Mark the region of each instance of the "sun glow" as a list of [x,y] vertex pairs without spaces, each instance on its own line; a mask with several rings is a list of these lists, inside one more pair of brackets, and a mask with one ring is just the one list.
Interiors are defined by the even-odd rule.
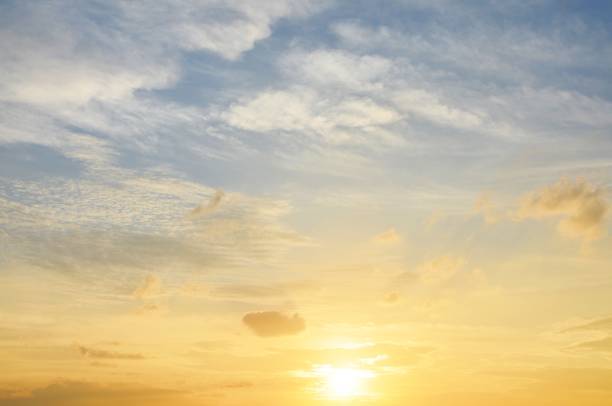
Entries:
[[323,365],[315,368],[315,374],[322,379],[321,393],[327,398],[334,399],[345,399],[363,396],[368,394],[366,385],[367,381],[376,376],[373,372],[365,369],[349,367],[336,367],[329,365]]

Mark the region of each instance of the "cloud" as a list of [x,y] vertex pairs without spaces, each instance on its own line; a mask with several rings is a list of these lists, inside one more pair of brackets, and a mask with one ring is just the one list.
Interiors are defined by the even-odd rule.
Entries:
[[484,220],[487,224],[494,224],[500,220],[500,216],[495,205],[489,196],[482,194],[476,201],[474,207],[475,211],[483,216]]
[[[221,116],[229,124],[238,128],[262,133],[272,131],[300,134],[311,137],[318,137],[329,143],[336,144],[365,143],[368,138],[372,138],[371,128],[393,123],[401,118],[393,108],[379,103],[369,97],[325,94],[308,87],[294,86],[281,90],[266,90],[253,97],[244,99],[232,104]],[[356,131],[364,131],[363,135]]]
[[297,282],[271,283],[265,285],[243,284],[229,284],[216,287],[209,292],[212,297],[229,297],[246,298],[244,297],[261,298],[283,296],[300,292],[316,290],[318,285],[309,281],[295,281]]
[[303,331],[306,327],[304,319],[297,314],[290,316],[274,311],[265,311],[261,312],[257,312],[247,313],[242,319],[243,323],[249,327],[255,334],[261,337],[271,337],[297,334]]
[[391,60],[375,55],[358,55],[343,50],[329,49],[319,49],[310,52],[300,51],[294,51],[281,59],[280,64],[284,74],[297,81],[316,86],[335,86],[347,88],[353,90],[371,90],[380,89],[380,82],[389,72],[393,65]]
[[81,356],[85,358],[96,359],[105,359],[128,360],[141,360],[146,358],[142,354],[136,353],[126,353],[120,352],[110,351],[77,345],[77,349]]
[[400,241],[401,237],[399,233],[394,228],[390,228],[385,231],[379,234],[375,235],[372,239],[373,242],[381,244],[394,244]]
[[398,303],[401,297],[400,296],[397,292],[391,292],[387,294],[386,294],[383,299],[384,303],[389,304],[394,304]]
[[157,276],[153,275],[147,275],[147,276],[141,285],[135,289],[133,293],[132,293],[134,297],[141,300],[157,294],[160,290],[161,286],[161,281]]
[[418,268],[417,272],[421,281],[422,282],[427,285],[437,285],[445,283],[453,279],[464,266],[465,260],[459,257],[443,256],[424,263]]
[[[608,49],[601,53],[591,45],[604,38],[596,23],[572,38],[559,37],[556,22],[538,31],[524,26],[499,27],[494,16],[510,12],[515,17],[528,14],[526,9],[513,8],[503,9],[493,4],[467,12],[472,7],[461,6],[452,11],[448,10],[449,5],[439,9],[429,9],[424,27],[414,28],[408,24],[403,27],[376,25],[354,21],[336,21],[331,27],[343,46],[356,53],[376,53],[393,56],[394,69],[401,72],[393,82],[399,104],[407,106],[406,112],[444,126],[506,137],[540,136],[544,132],[554,136],[560,133],[585,134],[584,128],[603,134],[610,128],[610,101],[587,91],[572,72],[579,66],[583,68],[609,65],[611,54]],[[576,22],[574,13],[558,17],[566,21],[566,28],[574,27]],[[458,30],[447,25],[452,21],[470,29]],[[558,80],[560,72],[566,72],[570,82]],[[605,75],[598,78],[591,76],[602,87]],[[463,82],[460,89],[452,85],[458,79]],[[479,18],[480,13],[489,14],[492,18]],[[444,19],[447,24],[439,24],[437,17]],[[405,85],[398,87],[396,81]]]
[[105,404],[111,403],[118,406],[126,406],[136,404],[145,404],[155,406],[160,406],[169,404],[194,405],[185,399],[182,392],[178,391],[133,385],[121,384],[102,384],[74,381],[61,381],[42,387],[36,388],[28,392],[24,391],[4,394],[0,391],[0,406],[75,406]]
[[223,198],[225,194],[222,190],[218,189],[206,204],[202,204],[193,209],[190,213],[190,217],[194,217],[203,216],[213,212],[219,207]]
[[479,114],[457,108],[441,101],[439,97],[425,90],[419,89],[407,89],[395,93],[392,98],[396,106],[399,110],[412,114],[417,117],[428,120],[439,125],[464,129],[475,129],[481,127],[483,120]]
[[[12,18],[5,19],[0,36],[0,48],[4,57],[0,63],[3,80],[0,86],[0,99],[37,104],[57,105],[58,103],[83,104],[93,100],[106,100],[121,99],[132,95],[135,90],[162,88],[175,83],[180,74],[179,57],[181,52],[206,50],[233,61],[271,33],[271,25],[280,18],[303,17],[321,8],[323,1],[299,2],[284,0],[253,5],[234,0],[195,2],[178,0],[133,2],[108,1],[102,5],[84,4],[70,8],[70,1],[59,1],[40,6],[17,3],[8,11]],[[104,19],[94,18],[103,13]]]
[[[106,289],[125,292],[125,278],[117,278],[118,272],[128,277],[135,297],[142,298],[155,294],[159,281],[158,277],[171,267],[178,272],[187,273],[213,267],[235,266],[264,260],[270,265],[289,247],[308,243],[309,239],[288,228],[281,219],[292,210],[287,201],[269,198],[259,198],[237,193],[221,200],[222,211],[218,210],[215,216],[202,215],[187,219],[185,215],[204,196],[210,196],[212,189],[202,185],[163,176],[136,175],[127,171],[116,171],[109,168],[111,175],[93,179],[88,176],[79,180],[77,187],[72,180],[58,179],[52,183],[33,181],[21,182],[18,196],[9,194],[0,197],[0,226],[7,233],[0,235],[4,248],[2,257],[15,266],[38,267],[88,279],[98,278],[99,283],[89,285],[95,290]],[[151,274],[146,281],[138,280],[144,272]],[[129,274],[125,270],[138,270]]]
[[578,349],[602,352],[612,352],[612,337],[606,337],[601,339],[583,342],[573,345],[568,348],[573,349]]
[[144,303],[144,304],[135,310],[135,313],[139,315],[148,315],[160,313],[163,309],[158,305],[154,303]]
[[603,318],[595,320],[585,323],[580,324],[566,329],[562,331],[564,333],[569,332],[592,331],[608,331],[612,332],[612,317]]
[[562,234],[577,238],[583,238],[587,240],[592,240],[600,238],[605,234],[604,223],[610,204],[606,201],[603,189],[594,186],[583,179],[577,179],[573,181],[562,179],[555,184],[533,192],[524,197],[517,213],[519,219],[533,218],[538,219],[549,217],[562,217],[557,227]]
[[287,293],[281,286],[269,286],[247,285],[227,285],[225,286],[221,286],[214,289],[210,292],[211,296],[226,297],[257,297],[261,298],[264,297],[281,296]]

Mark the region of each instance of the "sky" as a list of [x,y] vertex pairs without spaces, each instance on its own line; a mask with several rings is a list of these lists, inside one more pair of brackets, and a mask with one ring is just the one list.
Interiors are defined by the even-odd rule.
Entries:
[[612,238],[609,233],[612,178],[612,4],[606,1],[288,0],[92,0],[0,1],[0,392],[0,406],[199,405],[205,406],[466,405],[604,406],[612,402]]

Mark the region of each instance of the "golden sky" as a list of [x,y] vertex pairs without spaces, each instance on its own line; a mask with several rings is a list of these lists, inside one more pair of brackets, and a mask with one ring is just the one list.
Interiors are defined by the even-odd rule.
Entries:
[[612,181],[612,7],[604,2],[509,1],[505,2],[406,1],[262,0],[31,2],[8,0],[0,3],[0,406],[96,406],[101,405],[244,406],[442,405],[457,406],[602,406],[612,404],[612,238],[609,234]]

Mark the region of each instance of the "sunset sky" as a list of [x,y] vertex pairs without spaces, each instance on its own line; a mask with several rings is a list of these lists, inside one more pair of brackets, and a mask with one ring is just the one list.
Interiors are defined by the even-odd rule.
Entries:
[[361,406],[603,406],[612,404],[612,93],[612,2],[573,0],[461,1],[439,0],[184,0],[0,0],[0,406]]

